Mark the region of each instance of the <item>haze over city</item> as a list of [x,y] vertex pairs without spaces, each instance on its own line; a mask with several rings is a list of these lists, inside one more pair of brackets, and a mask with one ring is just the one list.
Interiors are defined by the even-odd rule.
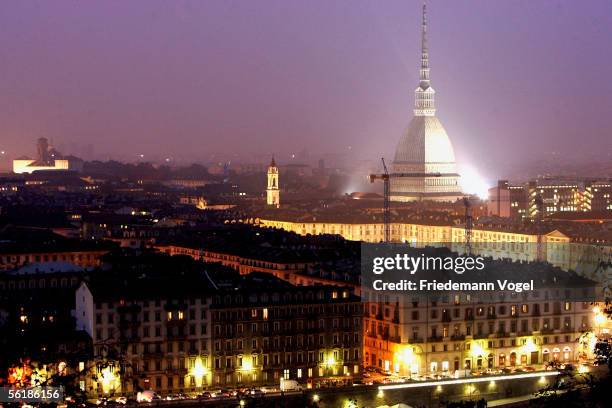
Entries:
[[[312,1],[100,2],[84,5],[70,2],[2,2],[0,17],[0,59],[3,65],[0,80],[0,148],[13,158],[30,153],[35,138],[46,137],[69,154],[91,154],[87,159],[159,159],[166,155],[190,161],[226,160],[238,155],[275,153],[281,162],[300,150],[318,153],[351,153],[354,157],[375,160],[384,155],[390,157],[412,115],[413,91],[418,81],[420,1]],[[433,1],[429,3],[431,79],[437,93],[438,115],[444,123],[455,148],[459,169],[468,164],[495,178],[522,161],[556,157],[576,161],[609,160],[611,151],[612,63],[609,46],[612,35],[612,4],[607,1],[574,2],[562,1],[533,2]]]
[[0,3],[0,407],[117,408],[340,408],[607,407],[612,380],[612,254],[612,1],[458,0],[191,0],[7,1]]

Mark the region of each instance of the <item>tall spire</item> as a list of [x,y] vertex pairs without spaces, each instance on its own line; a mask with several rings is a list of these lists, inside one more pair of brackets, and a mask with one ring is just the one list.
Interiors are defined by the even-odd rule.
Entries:
[[430,83],[430,77],[429,56],[427,42],[427,19],[426,4],[424,3],[422,7],[421,47],[421,63],[419,77],[419,86],[415,91],[415,107],[414,112],[415,116],[435,116],[435,109],[434,98],[435,92]]
[[425,90],[429,85],[429,60],[427,44],[427,25],[426,4],[423,4],[422,9],[422,21],[421,44],[421,62],[420,77],[421,85]]

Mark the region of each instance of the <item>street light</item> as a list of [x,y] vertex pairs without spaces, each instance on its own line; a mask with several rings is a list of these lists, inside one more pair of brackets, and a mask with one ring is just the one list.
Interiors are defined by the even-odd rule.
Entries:
[[598,328],[598,332],[600,336],[601,334],[601,326],[605,323],[606,319],[606,318],[600,308],[596,306],[596,307],[593,308],[594,315],[595,314],[594,318],[594,322],[595,322]]

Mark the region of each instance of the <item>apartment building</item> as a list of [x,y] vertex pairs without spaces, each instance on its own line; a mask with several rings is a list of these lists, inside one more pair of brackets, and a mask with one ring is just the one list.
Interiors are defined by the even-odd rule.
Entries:
[[[588,299],[594,299],[597,287],[593,282],[574,276],[562,278],[558,271],[537,271],[537,276],[548,276],[549,281],[540,289],[531,292],[513,293],[496,292],[486,296],[467,293],[450,293],[435,299],[423,297],[397,297],[365,292],[363,297],[366,304],[364,323],[364,358],[366,366],[372,366],[406,375],[453,375],[459,370],[477,371],[492,369],[513,368],[542,365],[554,360],[562,362],[572,362],[588,357],[589,350],[578,339],[593,332],[593,304]],[[518,264],[514,267],[520,267],[526,264]]]
[[258,385],[278,385],[280,378],[290,378],[305,382],[313,382],[336,376],[354,375],[361,372],[362,351],[361,320],[363,312],[359,298],[345,289],[332,286],[297,287],[268,274],[240,275],[227,268],[212,264],[197,273],[181,272],[167,260],[173,258],[159,255],[158,275],[150,271],[132,275],[120,274],[113,279],[102,278],[83,283],[76,292],[76,329],[89,333],[93,342],[93,359],[86,368],[84,388],[92,397],[116,393],[132,395],[139,390],[153,390],[162,394],[178,392],[191,393],[214,387],[234,387]]
[[195,278],[166,277],[157,279],[145,280],[132,279],[116,282],[104,280],[83,283],[76,292],[76,329],[86,331],[92,339],[94,358],[87,370],[85,389],[92,397],[111,393],[134,394],[139,390],[149,389],[161,392],[195,391],[211,384],[210,371],[211,329],[210,322],[210,292],[213,287],[205,281]]
[[295,287],[263,273],[254,278],[238,294],[228,291],[214,295],[211,306],[213,338],[213,384],[230,387],[255,385],[278,384],[281,378],[295,380],[312,384],[336,377],[347,379],[362,372],[362,306],[360,299],[346,289],[330,286]]
[[[609,262],[612,255],[612,237],[607,229],[600,224],[584,225],[582,229],[571,228],[559,223],[546,223],[540,226],[533,224],[518,225],[508,222],[482,221],[473,226],[471,240],[471,253],[498,259],[510,259],[518,261],[545,261],[567,270],[575,270],[587,277],[604,282],[612,271],[608,266],[602,273],[601,261]],[[435,246],[444,246],[461,253],[466,250],[465,228],[460,220],[453,220],[443,215],[422,215],[406,220],[392,220],[390,227],[391,241],[408,243],[412,247]],[[384,241],[384,225],[381,221],[366,221],[339,216],[337,219],[303,221],[275,219],[260,219],[258,225],[263,228],[281,229],[303,235],[312,234],[338,234],[349,240],[360,240],[364,242],[376,243]]]
[[547,217],[560,212],[573,212],[604,211],[612,209],[612,184],[610,180],[586,180],[557,178],[532,180],[525,183],[518,183],[512,184],[505,180],[499,180],[497,186],[489,189],[489,199],[488,206],[489,214],[498,216],[518,219],[527,218]]

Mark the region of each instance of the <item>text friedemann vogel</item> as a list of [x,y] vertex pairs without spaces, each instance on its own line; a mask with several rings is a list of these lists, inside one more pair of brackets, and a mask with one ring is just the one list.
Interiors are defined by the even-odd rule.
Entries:
[[380,279],[373,281],[372,286],[374,290],[379,291],[513,291],[519,293],[525,291],[534,291],[534,281],[522,282],[515,282],[507,280],[497,280],[494,282],[455,282],[451,280],[442,281],[422,279],[417,281],[413,281],[405,279],[393,282],[386,282]]

